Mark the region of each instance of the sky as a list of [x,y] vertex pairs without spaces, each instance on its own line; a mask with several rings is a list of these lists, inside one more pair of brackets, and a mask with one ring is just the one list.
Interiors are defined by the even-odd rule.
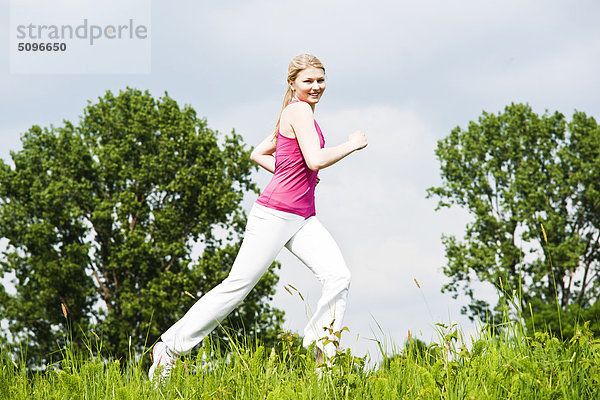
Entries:
[[[575,110],[600,118],[600,24],[600,2],[590,0],[560,1],[507,0],[503,1],[354,1],[186,1],[149,3],[151,52],[149,68],[139,73],[76,73],[32,74],[11,73],[9,55],[10,2],[0,2],[0,41],[5,50],[0,52],[0,157],[9,163],[9,152],[20,150],[20,137],[31,125],[60,126],[65,119],[76,123],[88,101],[130,87],[148,91],[157,98],[167,93],[181,105],[191,105],[210,127],[226,134],[234,129],[248,145],[256,145],[273,129],[283,100],[287,66],[292,57],[303,52],[315,54],[325,64],[327,89],[314,114],[330,146],[339,144],[358,128],[367,134],[369,147],[320,172],[321,181],[317,190],[317,215],[339,244],[353,277],[344,325],[349,328],[342,343],[358,355],[380,356],[375,338],[390,348],[402,346],[409,333],[427,342],[437,339],[436,323],[456,323],[467,338],[479,328],[459,312],[467,300],[439,292],[448,279],[441,273],[445,260],[441,234],[461,235],[470,217],[464,210],[454,208],[436,211],[436,200],[426,198],[426,189],[440,184],[439,165],[434,153],[436,143],[457,126],[464,127],[484,111],[498,113],[511,103],[528,103],[536,113],[559,111],[570,117]],[[283,265],[274,305],[286,311],[285,329],[300,332],[321,291],[318,282],[301,263],[283,249],[278,258]],[[110,18],[109,11],[97,7],[89,9],[89,18]],[[306,303],[284,290],[283,285],[291,283],[303,293]],[[263,188],[270,178],[268,171],[258,171],[254,178]],[[493,291],[481,284],[477,292],[484,299],[494,299]],[[248,211],[256,197],[248,196],[243,205]]]

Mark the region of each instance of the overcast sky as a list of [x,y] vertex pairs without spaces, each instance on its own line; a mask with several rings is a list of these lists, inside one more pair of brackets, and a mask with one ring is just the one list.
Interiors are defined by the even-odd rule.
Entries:
[[[375,336],[401,347],[408,331],[428,342],[435,338],[434,323],[456,321],[467,335],[476,329],[459,311],[464,301],[439,292],[446,279],[440,271],[445,262],[441,233],[461,234],[468,217],[462,210],[434,211],[436,201],[425,199],[425,189],[440,183],[437,160],[434,155],[435,142],[449,134],[453,128],[477,119],[483,110],[496,113],[512,102],[528,102],[537,113],[557,110],[570,117],[575,109],[599,118],[600,103],[600,24],[600,2],[590,0],[560,1],[505,0],[501,1],[248,1],[151,1],[151,74],[71,74],[53,75],[11,74],[9,67],[9,1],[0,3],[0,37],[5,51],[0,52],[0,157],[9,161],[9,151],[20,149],[20,137],[32,124],[61,126],[63,119],[77,122],[85,105],[110,90],[116,93],[127,86],[147,90],[157,98],[166,92],[181,105],[188,104],[207,120],[210,127],[225,133],[235,129],[250,146],[259,143],[274,126],[285,89],[286,68],[292,57],[305,51],[317,55],[326,66],[327,88],[315,114],[329,145],[339,144],[356,128],[366,132],[370,146],[320,173],[321,181],[317,191],[317,214],[339,243],[354,277],[345,322],[350,330],[343,343],[360,355],[368,352],[377,359],[377,345],[369,339]],[[314,308],[320,287],[307,269],[284,250],[278,258],[283,264],[275,305],[286,311],[286,328],[300,332],[306,321],[305,304],[282,289],[289,282],[299,289]],[[269,180],[269,173],[260,171],[255,178],[263,187]],[[255,197],[244,202],[248,211]],[[491,294],[482,289],[482,295],[489,299]]]

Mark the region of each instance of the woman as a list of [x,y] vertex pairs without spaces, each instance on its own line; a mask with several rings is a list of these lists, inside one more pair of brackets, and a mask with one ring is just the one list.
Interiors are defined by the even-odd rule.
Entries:
[[320,356],[332,357],[336,350],[332,343],[324,344],[325,327],[340,331],[351,275],[335,241],[315,216],[314,193],[318,171],[335,163],[355,151],[367,146],[366,136],[360,131],[350,134],[346,143],[325,149],[323,135],[313,116],[315,107],[325,90],[325,70],[322,64],[314,55],[302,54],[292,60],[288,68],[288,87],[275,131],[253,150],[251,159],[265,169],[273,173],[272,179],[254,205],[249,215],[242,245],[227,278],[197,301],[185,315],[161,336],[162,340],[153,347],[153,364],[149,372],[151,380],[161,365],[160,377],[168,377],[178,355],[186,353],[203,340],[246,296],[255,285],[284,246],[300,259],[316,276],[323,285],[323,291],[315,312],[304,331],[304,346],[315,342]]

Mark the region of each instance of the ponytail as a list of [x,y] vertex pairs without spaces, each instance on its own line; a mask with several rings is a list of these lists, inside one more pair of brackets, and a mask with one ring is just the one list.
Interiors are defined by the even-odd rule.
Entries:
[[283,111],[291,102],[293,98],[293,92],[289,86],[290,85],[288,85],[284,98],[282,106],[274,131],[273,130],[271,141],[274,143],[278,142],[277,141],[277,136],[280,124],[281,116]]

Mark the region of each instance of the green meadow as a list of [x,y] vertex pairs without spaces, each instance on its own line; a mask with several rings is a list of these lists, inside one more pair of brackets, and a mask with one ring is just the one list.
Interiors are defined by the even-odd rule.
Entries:
[[297,335],[283,331],[275,348],[230,343],[225,350],[206,340],[199,352],[178,362],[171,378],[157,385],[147,379],[149,352],[124,360],[117,360],[101,355],[101,344],[90,345],[90,354],[75,356],[65,347],[57,354],[59,361],[39,370],[28,370],[21,365],[20,359],[2,350],[0,365],[0,399],[596,399],[600,398],[600,340],[594,337],[585,324],[568,340],[561,340],[541,331],[527,337],[520,324],[506,324],[499,328],[484,327],[467,342],[457,327],[437,324],[439,340],[428,345],[418,339],[409,339],[403,349],[384,355],[383,360],[374,367],[367,357],[354,357],[349,350],[340,352],[327,364],[316,365],[311,353],[300,346]]

